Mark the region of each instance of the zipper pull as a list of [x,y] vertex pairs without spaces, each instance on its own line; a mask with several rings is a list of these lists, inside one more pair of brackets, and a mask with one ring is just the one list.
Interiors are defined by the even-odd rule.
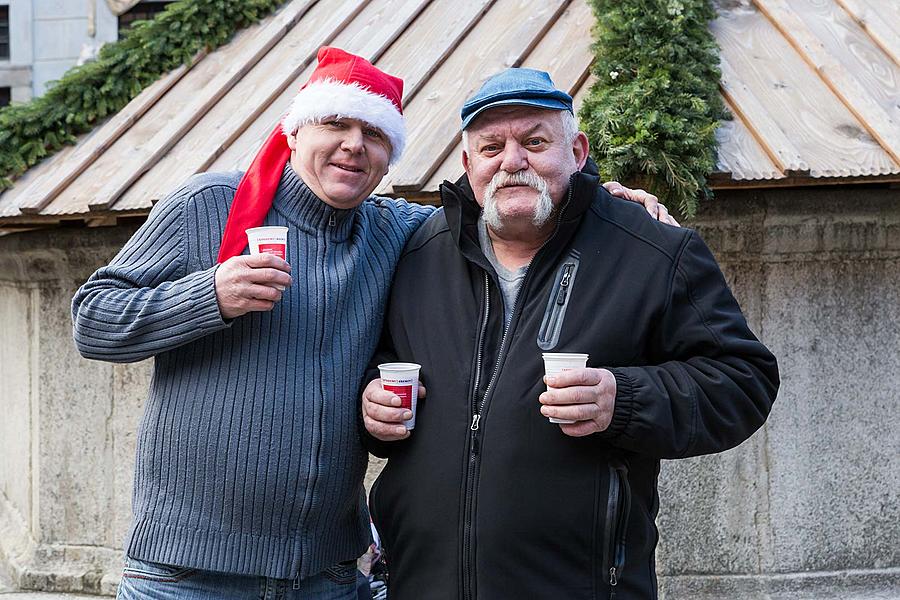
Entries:
[[329,227],[334,227],[336,223],[336,218],[334,213],[332,213],[329,218],[329,224],[328,222]]
[[560,284],[563,287],[567,287],[570,282],[571,272],[574,266],[573,264],[566,264],[564,272]]
[[611,567],[609,570],[610,578],[609,580],[610,586],[615,587],[617,584],[617,582],[616,567]]
[[299,572],[295,578],[294,577],[293,583],[293,587],[292,585],[293,590],[299,590],[300,588],[300,577]]
[[474,413],[472,422],[470,428],[471,431],[477,431],[479,428],[479,423],[481,416],[480,414],[475,414]]
[[565,265],[564,271],[559,286],[560,288],[557,296],[556,303],[558,305],[564,305],[567,294],[567,289],[570,284],[571,275],[574,265],[570,263]]

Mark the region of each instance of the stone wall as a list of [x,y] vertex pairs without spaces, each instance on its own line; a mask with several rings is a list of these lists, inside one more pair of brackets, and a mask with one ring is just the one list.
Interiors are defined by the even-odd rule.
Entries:
[[[900,204],[897,190],[856,188],[722,193],[693,221],[715,253],[755,332],[778,355],[784,383],[769,423],[741,447],[719,455],[663,463],[660,479],[661,503],[658,566],[662,596],[667,599],[762,598],[800,589],[812,598],[847,597],[849,592],[900,591],[900,417],[896,408],[900,385],[896,356],[900,340],[900,260]],[[81,359],[70,340],[69,302],[77,286],[124,243],[133,229],[60,229],[0,236],[0,567],[20,588],[112,592],[119,575],[121,546],[128,525],[135,430],[149,380],[149,362],[117,366]]]

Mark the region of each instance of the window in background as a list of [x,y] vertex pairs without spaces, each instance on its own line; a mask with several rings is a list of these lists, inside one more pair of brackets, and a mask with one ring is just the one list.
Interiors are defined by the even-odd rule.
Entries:
[[0,107],[6,106],[10,104],[11,100],[11,87],[0,87]]
[[0,7],[0,60],[9,60],[10,56],[10,51],[9,42],[10,38],[9,23],[9,5],[4,5]]

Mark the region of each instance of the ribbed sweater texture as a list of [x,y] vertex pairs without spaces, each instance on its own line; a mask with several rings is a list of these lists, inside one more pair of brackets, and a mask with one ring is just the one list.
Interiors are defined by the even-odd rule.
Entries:
[[405,242],[434,209],[376,196],[352,210],[335,210],[314,195],[287,164],[265,224],[288,226],[288,257],[294,282],[271,312],[253,312],[225,323],[219,312],[215,290],[216,259],[230,204],[242,174],[200,174],[154,207],[148,219],[110,263],[93,274],[73,299],[74,339],[86,358],[125,363],[154,357],[153,377],[138,435],[133,501],[134,518],[126,543],[126,554],[140,559],[223,572],[281,578],[307,577],[363,553],[369,540],[368,514],[361,484],[367,458],[358,436],[356,421],[360,380],[380,334],[388,288]]

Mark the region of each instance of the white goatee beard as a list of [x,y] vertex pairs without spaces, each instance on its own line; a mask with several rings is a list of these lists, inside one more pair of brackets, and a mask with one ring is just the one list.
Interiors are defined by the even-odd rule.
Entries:
[[501,170],[496,173],[484,190],[484,198],[483,217],[487,225],[496,230],[502,230],[503,224],[495,196],[497,190],[504,186],[511,185],[525,185],[537,191],[538,195],[532,219],[532,224],[539,229],[546,224],[553,212],[553,204],[549,192],[549,187],[545,179],[529,171],[522,171],[514,173],[510,173]]

